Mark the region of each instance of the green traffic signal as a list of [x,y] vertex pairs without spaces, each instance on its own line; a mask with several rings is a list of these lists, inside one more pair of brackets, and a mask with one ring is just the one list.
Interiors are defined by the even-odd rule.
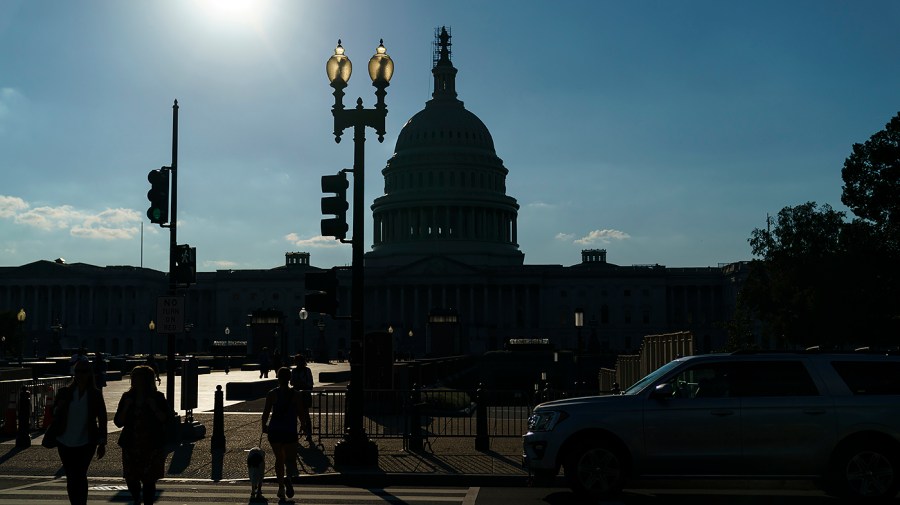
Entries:
[[162,167],[157,170],[151,170],[148,174],[148,180],[151,184],[151,188],[147,194],[150,205],[147,212],[148,217],[152,223],[160,224],[164,224],[168,222],[169,204],[169,167]]

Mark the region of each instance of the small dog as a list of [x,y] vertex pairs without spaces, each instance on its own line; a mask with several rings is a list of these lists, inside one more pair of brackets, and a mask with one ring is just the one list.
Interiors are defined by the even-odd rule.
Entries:
[[265,469],[265,452],[258,447],[253,447],[249,452],[247,459],[247,463],[250,485],[251,483],[251,499],[257,498],[258,499],[262,498],[262,487]]

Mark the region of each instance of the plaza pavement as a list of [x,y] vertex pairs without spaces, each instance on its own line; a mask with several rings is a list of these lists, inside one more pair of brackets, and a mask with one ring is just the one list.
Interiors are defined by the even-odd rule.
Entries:
[[[302,444],[298,451],[299,483],[329,483],[359,485],[408,485],[523,486],[528,484],[528,474],[521,467],[521,438],[493,438],[487,451],[475,450],[474,437],[439,437],[429,440],[431,451],[412,452],[404,451],[402,439],[374,439],[379,449],[378,466],[369,468],[336,468],[333,461],[334,447],[339,439],[321,439],[324,450]],[[165,479],[225,481],[247,479],[246,451],[260,443],[260,425],[262,401],[225,401],[224,430],[226,447],[224,451],[211,451],[214,399],[217,384],[225,390],[227,383],[259,381],[259,371],[232,370],[228,375],[219,370],[198,376],[198,405],[193,414],[194,420],[205,425],[205,437],[170,445]],[[56,451],[42,448],[40,432],[35,432],[31,448],[16,449],[14,439],[0,439],[0,477],[30,476],[41,477],[57,477],[63,474]],[[130,384],[126,376],[123,381],[111,381],[104,392],[110,419],[108,451],[103,459],[93,461],[89,469],[89,477],[121,478],[121,451],[116,442],[119,431],[111,422],[118,400]],[[346,383],[319,382],[320,372],[337,372],[350,370],[347,363],[310,363],[317,389],[346,388]],[[267,451],[266,466],[266,479],[274,479],[274,459],[267,441],[263,439],[261,447]],[[175,408],[180,407],[180,377],[176,377]],[[166,376],[162,373],[161,391],[166,392]],[[186,412],[179,411],[183,421]]]

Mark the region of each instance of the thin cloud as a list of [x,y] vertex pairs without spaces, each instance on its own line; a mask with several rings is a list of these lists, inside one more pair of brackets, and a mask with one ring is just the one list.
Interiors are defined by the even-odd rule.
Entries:
[[583,245],[589,245],[597,243],[609,244],[612,240],[625,240],[630,238],[630,235],[622,231],[609,229],[604,229],[602,230],[594,230],[584,237],[574,240],[573,243]]
[[98,213],[80,210],[69,205],[55,206],[44,206],[32,208],[22,198],[0,195],[0,218],[11,219],[17,224],[31,227],[46,231],[68,230],[72,237],[96,240],[126,240],[134,238],[140,231],[141,215],[135,210],[122,208],[106,209]]
[[0,195],[0,218],[12,218],[22,211],[26,210],[29,206],[22,198]]
[[340,242],[332,237],[318,236],[307,238],[301,238],[297,233],[290,233],[283,238],[292,245],[301,247],[318,248],[332,248],[342,245]]
[[573,240],[575,238],[575,234],[569,233],[561,233],[563,232],[556,234],[555,239],[558,240],[566,242]]

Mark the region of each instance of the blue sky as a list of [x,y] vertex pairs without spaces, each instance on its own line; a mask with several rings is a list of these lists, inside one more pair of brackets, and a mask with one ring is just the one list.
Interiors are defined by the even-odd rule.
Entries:
[[451,26],[459,97],[491,130],[497,152],[509,170],[507,192],[519,201],[519,241],[527,264],[576,264],[584,248],[606,248],[610,263],[706,266],[751,258],[747,237],[783,207],[816,200],[842,210],[840,169],[854,142],[864,142],[900,110],[900,3],[892,1],[616,2],[597,1],[347,1],[209,0],[49,1],[3,0],[0,13],[0,266],[57,258],[100,265],[140,265],[143,225],[143,265],[167,270],[168,231],[147,222],[147,171],[171,163],[172,102],[179,100],[179,242],[197,246],[199,271],[281,266],[286,251],[309,251],[315,266],[349,265],[350,247],[319,236],[319,177],[352,165],[352,134],[334,144],[330,108],[333,100],[323,68],[339,37],[355,66],[344,103],[360,98],[370,107],[376,100],[364,67],[382,37],[396,68],[388,93],[387,135],[382,145],[369,130],[366,157],[367,251],[371,243],[371,203],[383,190],[382,170],[407,119],[423,108],[431,93],[431,44],[436,26]]

